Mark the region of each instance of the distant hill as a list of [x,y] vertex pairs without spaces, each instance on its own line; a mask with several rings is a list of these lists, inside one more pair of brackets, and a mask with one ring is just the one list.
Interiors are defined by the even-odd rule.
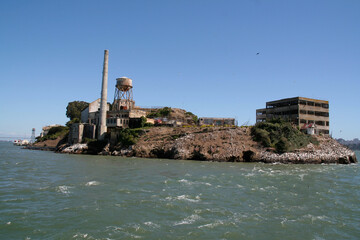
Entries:
[[356,138],[352,140],[345,140],[341,138],[337,139],[336,139],[339,143],[344,145],[348,147],[353,150],[360,150],[360,140],[357,138]]

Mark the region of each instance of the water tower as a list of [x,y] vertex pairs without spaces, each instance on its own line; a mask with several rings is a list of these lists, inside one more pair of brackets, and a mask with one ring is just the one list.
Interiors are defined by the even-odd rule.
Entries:
[[132,79],[126,77],[116,78],[116,85],[114,97],[113,108],[112,110],[114,111],[127,110],[131,110],[134,106],[133,96],[132,89],[133,88],[132,83]]

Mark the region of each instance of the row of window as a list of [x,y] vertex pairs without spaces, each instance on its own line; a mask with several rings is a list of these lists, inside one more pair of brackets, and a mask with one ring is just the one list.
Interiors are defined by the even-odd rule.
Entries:
[[[117,119],[119,118],[109,118],[108,120],[107,118],[107,123],[110,124],[117,124]],[[128,124],[129,122],[129,120],[127,119],[120,119],[120,124]]]
[[318,103],[310,101],[300,100],[299,103],[301,105],[306,105],[311,106],[320,107],[328,109],[329,108],[329,104],[322,103]]
[[312,111],[300,110],[300,114],[305,114],[318,116],[329,117],[329,113],[328,112],[324,112]]
[[267,104],[266,108],[274,108],[288,106],[298,105],[298,104],[302,105],[306,105],[311,106],[320,107],[328,109],[329,108],[329,104],[313,102],[312,101],[300,100],[294,100],[292,101],[280,102],[272,104]]
[[323,126],[329,126],[329,121],[320,121],[310,120],[300,119],[300,123],[303,124],[308,124],[315,123],[316,125]]
[[116,114],[116,117],[119,118],[128,118],[129,116],[129,114]]

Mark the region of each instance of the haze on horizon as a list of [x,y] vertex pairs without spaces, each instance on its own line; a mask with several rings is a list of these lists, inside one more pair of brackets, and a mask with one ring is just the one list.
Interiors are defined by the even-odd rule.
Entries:
[[239,124],[255,124],[255,109],[265,107],[266,101],[299,96],[322,99],[330,101],[330,131],[335,138],[351,139],[360,137],[358,98],[360,69],[360,2],[355,0],[344,1],[336,0],[302,1],[266,0],[222,1],[213,0],[183,1],[67,1],[44,1],[6,0],[0,2],[0,103],[0,137],[25,136],[30,137],[32,127],[39,134],[43,126],[53,124],[65,124],[68,120],[65,114],[68,102],[79,100],[90,102],[100,97],[103,54],[104,49],[109,49],[109,70],[108,101],[112,102],[116,77],[126,76],[133,79],[135,100],[137,106],[166,106],[182,108],[204,117],[235,117]]

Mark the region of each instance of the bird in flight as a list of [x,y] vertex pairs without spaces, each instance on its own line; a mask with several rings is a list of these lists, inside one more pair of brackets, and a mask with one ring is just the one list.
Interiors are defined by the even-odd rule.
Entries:
[[261,54],[259,53],[259,52],[255,54],[257,55]]

